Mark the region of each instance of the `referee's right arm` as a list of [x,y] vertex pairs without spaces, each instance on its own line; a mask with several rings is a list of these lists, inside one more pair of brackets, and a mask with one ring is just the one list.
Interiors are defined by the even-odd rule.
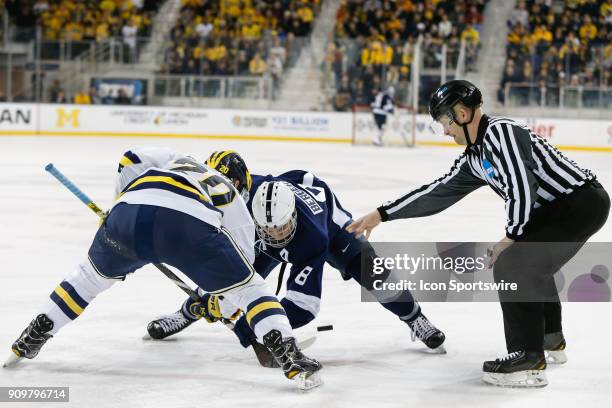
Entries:
[[377,207],[382,221],[386,221],[405,218],[412,218],[432,215],[440,212],[454,204],[476,189],[486,184],[483,180],[475,176],[469,166],[467,156],[464,152],[455,162],[447,174],[431,183],[422,186],[408,193],[393,201]]

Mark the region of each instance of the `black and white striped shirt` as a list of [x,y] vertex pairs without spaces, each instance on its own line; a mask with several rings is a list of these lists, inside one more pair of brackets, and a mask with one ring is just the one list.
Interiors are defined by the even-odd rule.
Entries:
[[580,167],[547,142],[544,138],[536,134],[527,127],[507,118],[494,118],[484,115],[479,125],[476,142],[467,148],[461,156],[457,159],[448,173],[431,183],[420,187],[378,208],[383,221],[405,218],[421,217],[435,214],[449,207],[476,189],[487,184],[504,200],[507,215],[506,236],[515,240],[522,236],[534,210],[549,202],[569,194],[595,177],[591,171]]

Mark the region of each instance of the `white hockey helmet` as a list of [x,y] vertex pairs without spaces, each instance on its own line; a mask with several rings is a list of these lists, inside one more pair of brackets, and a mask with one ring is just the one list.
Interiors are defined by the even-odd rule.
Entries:
[[297,226],[297,214],[295,204],[295,196],[293,192],[285,182],[273,181],[262,183],[256,191],[252,201],[252,211],[258,236],[263,240],[266,245],[277,248],[283,247],[289,243],[295,234]]

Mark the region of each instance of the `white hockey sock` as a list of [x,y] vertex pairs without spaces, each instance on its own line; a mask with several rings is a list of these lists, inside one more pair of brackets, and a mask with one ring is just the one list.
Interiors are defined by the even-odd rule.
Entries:
[[88,258],[78,265],[76,269],[71,273],[56,287],[47,300],[42,306],[37,314],[44,313],[53,321],[54,327],[49,333],[54,335],[64,326],[79,316],[89,304],[98,294],[111,287],[116,280],[105,278],[98,274],[93,267]]
[[242,309],[245,312],[247,321],[260,342],[263,342],[263,336],[273,329],[279,330],[283,338],[293,337],[292,329],[282,306],[271,290],[260,276],[256,274],[247,284],[222,294],[228,301]]

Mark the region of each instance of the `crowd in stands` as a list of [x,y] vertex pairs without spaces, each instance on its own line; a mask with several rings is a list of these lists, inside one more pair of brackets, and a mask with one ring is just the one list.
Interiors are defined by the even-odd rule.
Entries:
[[566,0],[561,3],[554,3],[549,0],[519,0],[517,6],[508,22],[510,29],[508,37],[506,64],[498,93],[498,100],[503,104],[507,95],[520,105],[534,105],[557,106],[560,102],[560,93],[563,92],[565,105],[599,106],[602,102],[600,98],[606,96],[598,90],[612,85],[612,0]]
[[437,69],[437,84],[434,80],[427,88],[439,86],[439,70],[442,59],[442,43],[447,45],[447,68],[452,68],[456,64],[462,39],[466,40],[466,55],[468,69],[473,68],[480,42],[480,33],[484,9],[488,0],[343,0],[337,14],[334,38],[328,42],[323,69],[336,91],[331,103],[336,111],[349,110],[353,104],[367,104],[381,88],[392,86],[398,91],[396,97],[399,101],[406,100],[416,40],[421,36],[424,68]]
[[295,63],[305,37],[311,32],[315,17],[318,13],[320,8],[319,0],[182,0],[181,16],[171,32],[171,45],[167,51],[166,64],[163,68],[163,72],[174,74],[197,75],[226,75],[253,76],[270,75],[277,84],[283,71]]
[[94,40],[100,41],[113,37],[121,37],[124,27],[131,26],[136,28],[139,36],[146,36],[150,34],[152,16],[162,2],[161,0],[83,0],[3,0],[9,13],[19,27],[31,27],[40,26],[44,40],[69,40],[73,41]]
[[68,97],[60,82],[55,80],[49,88],[49,102],[60,104],[70,103],[82,105],[98,104],[111,105],[132,105],[133,103],[132,98],[129,97],[125,89],[120,88],[114,93],[108,92],[104,95],[100,95],[96,86],[92,86],[89,90],[83,89],[77,91],[72,98]]

